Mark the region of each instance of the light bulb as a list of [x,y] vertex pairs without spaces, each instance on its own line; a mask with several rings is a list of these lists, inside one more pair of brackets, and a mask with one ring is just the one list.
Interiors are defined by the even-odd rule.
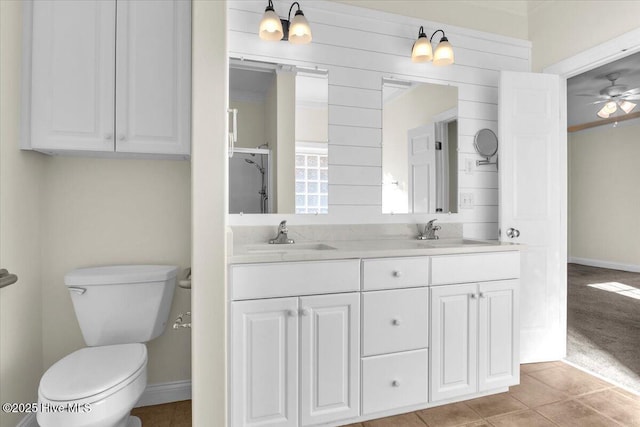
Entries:
[[278,41],[282,39],[284,34],[282,28],[282,24],[278,16],[270,4],[265,10],[265,12],[259,26],[259,35],[261,39],[271,41]]
[[452,46],[446,37],[442,37],[441,41],[435,49],[433,61],[434,65],[439,66],[449,65],[454,63],[454,54]]
[[427,62],[433,60],[433,53],[431,44],[425,33],[423,31],[422,27],[420,27],[419,36],[413,45],[412,52],[411,56],[412,62]]
[[311,42],[312,38],[311,30],[307,21],[301,9],[297,10],[293,19],[290,24],[289,29],[288,39],[290,43],[295,44],[306,44]]

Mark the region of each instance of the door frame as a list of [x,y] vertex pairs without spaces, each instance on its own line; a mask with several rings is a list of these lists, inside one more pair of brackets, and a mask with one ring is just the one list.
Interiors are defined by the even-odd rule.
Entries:
[[[635,53],[640,52],[640,27],[544,68],[542,72],[548,74],[557,74],[560,78],[560,86],[559,91],[561,131],[559,137],[561,158],[559,163],[560,175],[564,181],[560,186],[561,210],[561,249],[568,255],[568,157],[567,106],[567,80],[572,77]],[[567,327],[567,282],[561,296],[562,300],[560,304],[561,310],[561,321],[565,326],[565,336]],[[564,352],[566,358],[566,345]]]

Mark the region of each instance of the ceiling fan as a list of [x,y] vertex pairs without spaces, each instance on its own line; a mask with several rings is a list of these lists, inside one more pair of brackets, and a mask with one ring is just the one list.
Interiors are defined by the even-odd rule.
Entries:
[[614,83],[620,78],[621,72],[616,72],[605,75],[612,84],[601,90],[598,95],[584,95],[587,96],[596,96],[600,100],[590,103],[595,105],[604,103],[604,106],[597,112],[597,116],[604,119],[608,118],[620,108],[626,114],[630,113],[636,106],[637,104],[629,101],[636,100],[640,100],[640,87],[631,89],[628,89],[627,86]]

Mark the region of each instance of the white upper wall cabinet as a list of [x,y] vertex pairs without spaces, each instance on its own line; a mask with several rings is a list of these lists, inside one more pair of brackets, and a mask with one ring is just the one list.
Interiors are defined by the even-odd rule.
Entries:
[[191,5],[189,1],[171,0],[167,1],[89,0],[85,1],[39,1],[26,3],[25,12],[25,56],[24,79],[28,86],[22,91],[28,105],[23,110],[23,148],[54,154],[90,152],[105,155],[145,155],[186,158],[190,155],[191,49]]

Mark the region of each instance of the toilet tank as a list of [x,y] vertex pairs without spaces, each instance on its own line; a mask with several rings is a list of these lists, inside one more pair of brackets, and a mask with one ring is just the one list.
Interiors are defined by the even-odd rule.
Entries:
[[85,342],[89,346],[147,342],[162,334],[165,330],[174,293],[177,271],[177,266],[159,265],[116,265],[77,269],[68,273],[65,277],[65,283],[70,292],[74,308]]

